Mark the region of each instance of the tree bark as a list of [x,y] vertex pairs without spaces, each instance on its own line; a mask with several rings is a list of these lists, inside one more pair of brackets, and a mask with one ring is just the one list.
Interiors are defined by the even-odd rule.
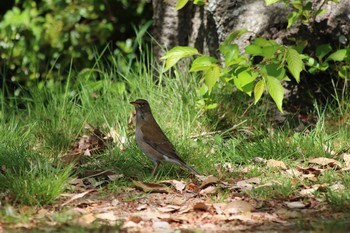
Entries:
[[[246,28],[251,32],[246,34],[237,40],[236,42],[242,49],[253,39],[257,36],[261,36],[268,39],[275,39],[280,43],[286,42],[286,38],[295,35],[307,34],[305,37],[320,38],[322,44],[325,39],[333,43],[343,43],[339,40],[349,40],[350,24],[350,0],[342,0],[338,4],[331,2],[321,8],[328,10],[327,13],[316,18],[313,29],[298,24],[287,30],[287,17],[291,9],[286,9],[283,4],[276,4],[266,7],[264,0],[209,0],[207,6],[198,6],[189,1],[184,8],[178,11],[175,8],[177,0],[153,0],[154,19],[153,36],[158,43],[154,48],[154,54],[158,58],[164,55],[164,51],[175,46],[193,46],[203,53],[218,57],[218,48],[220,44],[230,32]],[[318,8],[323,1],[313,0],[314,7]]]

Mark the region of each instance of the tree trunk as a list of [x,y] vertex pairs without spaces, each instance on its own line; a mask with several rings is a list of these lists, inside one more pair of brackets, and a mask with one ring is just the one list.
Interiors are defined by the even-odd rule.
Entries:
[[[153,0],[154,19],[153,36],[159,44],[154,47],[154,54],[158,58],[164,55],[164,50],[170,49],[175,46],[193,46],[203,53],[218,57],[218,49],[220,42],[222,42],[230,32],[246,28],[251,32],[246,34],[237,40],[236,42],[242,49],[253,39],[257,36],[261,36],[270,39],[275,39],[279,42],[285,42],[286,37],[290,37],[294,35],[321,39],[320,43],[324,43],[325,37],[328,42],[339,43],[340,37],[345,41],[349,39],[350,25],[350,0],[344,0],[336,4],[332,2],[322,7],[327,10],[327,14],[317,17],[313,28],[308,28],[302,25],[298,24],[287,30],[287,19],[290,9],[285,9],[284,4],[276,4],[266,7],[264,0],[209,0],[207,6],[201,6],[193,5],[190,0],[184,8],[178,11],[175,8],[177,0]],[[319,7],[324,1],[313,0],[315,8]]]

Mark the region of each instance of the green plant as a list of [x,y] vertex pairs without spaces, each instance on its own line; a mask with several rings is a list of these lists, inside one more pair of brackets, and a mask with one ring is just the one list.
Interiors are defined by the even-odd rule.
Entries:
[[293,10],[288,16],[288,28],[295,24],[296,22],[300,21],[304,24],[307,25],[311,23],[312,25],[315,21],[317,16],[324,14],[326,10],[321,8],[326,5],[327,5],[328,2],[332,2],[337,3],[340,1],[336,0],[326,0],[320,1],[300,0],[296,0],[292,1],[286,0],[265,0],[266,5],[268,6],[277,3],[284,3],[286,6],[286,8],[290,6],[294,9]]

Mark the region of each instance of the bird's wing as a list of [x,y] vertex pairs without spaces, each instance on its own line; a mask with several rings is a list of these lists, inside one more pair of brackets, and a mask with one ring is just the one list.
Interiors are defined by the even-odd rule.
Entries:
[[169,157],[173,159],[176,159],[182,162],[184,161],[178,156],[178,155],[175,148],[157,124],[156,123],[156,127],[149,127],[149,125],[145,125],[141,127],[141,131],[143,135],[144,142],[151,146],[153,148],[160,153]]

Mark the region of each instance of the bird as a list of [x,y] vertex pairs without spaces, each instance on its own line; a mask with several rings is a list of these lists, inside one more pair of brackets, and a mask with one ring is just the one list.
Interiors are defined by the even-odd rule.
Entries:
[[138,99],[135,101],[129,103],[134,105],[136,110],[136,123],[135,136],[136,142],[139,147],[146,156],[154,163],[154,167],[151,175],[154,176],[159,166],[162,161],[170,162],[178,165],[182,167],[186,168],[195,174],[200,175],[194,168],[186,164],[182,158],[180,157],[175,148],[164,133],[153,116],[150,106],[147,100],[142,99]]

